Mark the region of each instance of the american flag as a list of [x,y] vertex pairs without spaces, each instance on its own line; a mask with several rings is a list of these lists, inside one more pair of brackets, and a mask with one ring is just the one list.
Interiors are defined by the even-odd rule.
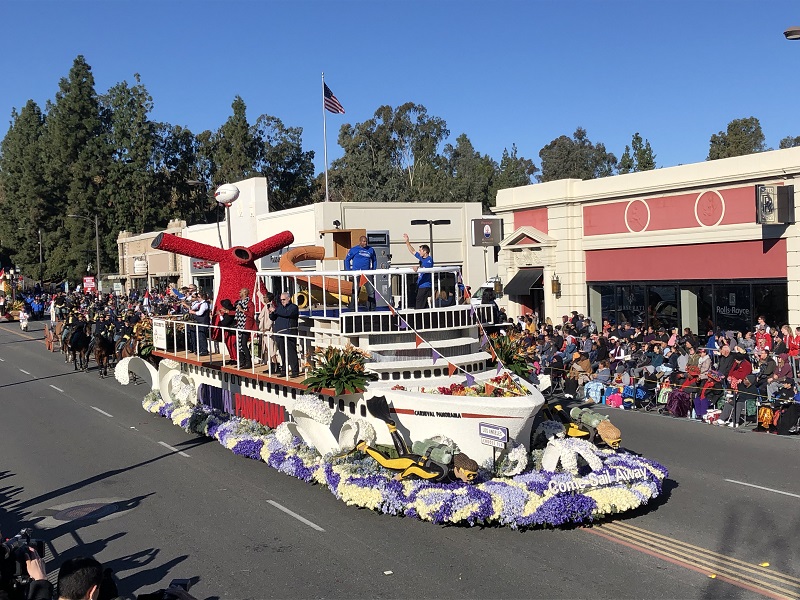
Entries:
[[324,108],[329,111],[336,114],[345,114],[345,110],[339,101],[327,85],[328,84],[324,84]]

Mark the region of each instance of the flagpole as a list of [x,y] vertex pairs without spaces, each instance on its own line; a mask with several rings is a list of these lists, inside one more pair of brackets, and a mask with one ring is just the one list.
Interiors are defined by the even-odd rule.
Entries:
[[325,174],[325,202],[329,202],[328,173],[327,142],[326,125],[325,95],[324,72],[322,74],[322,97],[323,101],[322,103],[323,125],[324,152]]

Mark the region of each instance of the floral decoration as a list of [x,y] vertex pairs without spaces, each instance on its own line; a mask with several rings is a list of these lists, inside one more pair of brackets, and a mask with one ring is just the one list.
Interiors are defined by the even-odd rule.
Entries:
[[[594,448],[592,455],[600,465],[594,471],[586,464],[577,464],[577,472],[541,470],[542,449],[533,452],[535,467],[512,476],[491,478],[484,472],[474,486],[462,482],[439,484],[421,480],[394,481],[394,473],[384,469],[374,460],[358,452],[345,457],[321,457],[297,437],[286,422],[273,430],[255,422],[226,414],[208,407],[164,401],[157,392],[151,392],[143,402],[143,407],[151,413],[164,415],[188,431],[214,438],[238,455],[260,461],[285,474],[326,487],[334,496],[349,505],[365,508],[384,514],[410,517],[435,523],[510,527],[516,529],[560,526],[592,522],[645,505],[662,493],[662,482],[668,475],[667,469],[656,462],[626,452]],[[553,440],[571,445],[578,440],[566,440],[557,437]],[[516,462],[518,450],[515,446],[508,454]]]
[[320,424],[327,426],[331,424],[335,411],[329,407],[329,405],[320,399],[320,397],[314,394],[303,394],[298,397],[295,403],[293,411],[301,412],[308,416]]
[[496,474],[502,477],[512,477],[521,473],[525,470],[529,462],[529,457],[527,448],[523,445],[511,440],[511,448],[507,451],[498,464],[495,470]]

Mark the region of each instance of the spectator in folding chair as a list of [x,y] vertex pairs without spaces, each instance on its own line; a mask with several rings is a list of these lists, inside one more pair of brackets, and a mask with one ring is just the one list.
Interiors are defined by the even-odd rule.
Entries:
[[792,367],[790,358],[788,354],[784,353],[778,356],[777,361],[777,366],[775,372],[767,378],[767,400],[772,401],[779,390],[785,387],[785,384],[794,384]]
[[752,372],[752,366],[743,348],[738,346],[732,354],[733,358],[733,363],[728,374],[727,379],[732,395],[726,401],[723,407],[723,411],[720,418],[717,422],[718,425],[728,425],[732,427],[738,426],[738,419],[740,414],[746,409],[747,393],[739,394],[740,386],[743,391],[745,387],[742,383]]
[[775,362],[771,357],[767,349],[763,348],[759,351],[759,361],[756,369],[751,372],[743,381],[744,386],[753,394],[765,398],[767,397],[767,389],[768,381],[775,373],[777,366]]
[[573,361],[567,374],[566,380],[564,384],[564,395],[569,398],[574,398],[578,396],[578,389],[590,381],[592,373],[591,364],[587,356],[579,352],[573,353]]

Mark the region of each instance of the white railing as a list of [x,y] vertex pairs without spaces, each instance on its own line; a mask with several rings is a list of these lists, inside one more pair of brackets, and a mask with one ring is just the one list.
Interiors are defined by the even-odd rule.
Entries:
[[[277,376],[280,371],[285,371],[287,378],[291,373],[291,366],[283,363],[278,370],[270,359],[274,348],[280,360],[282,345],[283,357],[288,357],[293,345],[297,355],[298,372],[302,372],[314,347],[314,338],[297,332],[266,332],[201,324],[183,320],[164,318],[153,318],[154,332],[162,326],[167,335],[161,340],[154,334],[154,346],[156,350],[187,359],[210,364],[214,362],[212,354],[218,354],[224,363],[243,371],[255,372],[256,368],[261,372],[268,375]],[[251,358],[249,367],[243,359],[240,349],[240,338],[247,336],[247,347]],[[235,340],[236,358],[234,362],[227,345],[229,339]],[[211,339],[210,335],[219,336],[217,340]],[[262,366],[266,366],[266,371],[261,371]],[[171,333],[168,325],[173,324]]]
[[[284,291],[293,295],[293,300],[302,309],[320,311],[319,316],[335,318],[343,310],[349,307],[354,312],[366,312],[357,301],[351,303],[349,294],[343,292],[343,285],[349,287],[351,283],[355,294],[358,297],[360,276],[365,275],[371,282],[370,286],[376,286],[375,293],[376,302],[380,306],[391,306],[399,310],[414,309],[414,298],[410,297],[410,291],[415,284],[417,275],[427,273],[431,275],[432,293],[428,303],[428,308],[434,308],[442,292],[456,304],[463,293],[459,286],[461,268],[457,266],[442,266],[438,267],[414,269],[409,267],[358,271],[333,270],[329,271],[260,271],[257,275],[265,288],[277,296]],[[377,289],[377,285],[385,282],[388,277],[388,289]],[[392,290],[397,290],[400,294],[394,294]]]

